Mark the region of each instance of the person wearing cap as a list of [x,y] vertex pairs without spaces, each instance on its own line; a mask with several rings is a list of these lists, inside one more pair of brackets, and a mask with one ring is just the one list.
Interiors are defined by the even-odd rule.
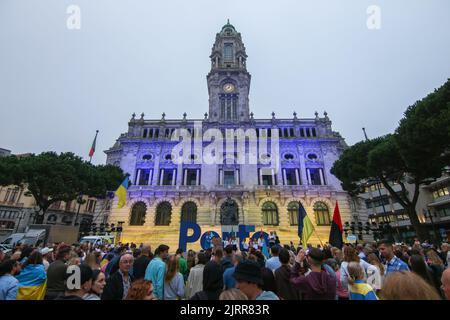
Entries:
[[144,279],[151,281],[153,285],[154,293],[155,297],[160,300],[164,299],[164,281],[166,270],[166,263],[163,261],[166,260],[168,256],[169,246],[162,244],[155,251],[155,257],[151,260],[146,269],[145,275]]
[[279,300],[277,295],[271,291],[264,291],[262,288],[263,284],[263,280],[261,270],[259,264],[253,261],[246,260],[242,262],[237,265],[234,273],[234,277],[236,280],[236,288],[240,290],[247,296],[249,300]]
[[[300,250],[296,258],[296,262],[292,270],[290,280],[293,285],[302,292],[304,300],[334,300],[336,297],[336,285],[337,287],[336,279],[325,270],[322,265],[324,258],[324,256],[321,250],[317,248],[310,248],[306,254],[304,250]],[[305,269],[306,261],[310,268],[310,272],[305,272],[306,268]]]
[[52,248],[44,247],[46,248],[42,248],[40,251],[43,257],[43,263],[46,273],[48,269],[50,264],[48,260],[48,256],[53,250]]
[[[79,269],[80,283],[80,287],[74,286],[74,288],[69,287],[71,281],[67,281],[67,285],[66,284],[65,294],[59,296],[54,300],[83,300],[83,297],[90,292],[92,286],[92,282],[93,272],[91,268],[84,264],[77,266]],[[67,280],[75,273],[70,274],[70,272],[66,276]]]

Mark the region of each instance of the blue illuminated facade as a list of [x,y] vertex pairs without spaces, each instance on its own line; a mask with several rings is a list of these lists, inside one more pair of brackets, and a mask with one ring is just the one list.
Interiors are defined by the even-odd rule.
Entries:
[[[229,22],[218,33],[210,55],[211,69],[207,77],[209,108],[203,119],[188,119],[185,113],[182,119],[166,119],[165,114],[159,119],[144,119],[144,113],[138,119],[134,113],[128,124],[128,132],[121,135],[107,152],[107,163],[119,166],[128,173],[133,184],[129,189],[127,205],[121,209],[113,208],[109,222],[124,221],[123,241],[176,243],[175,235],[182,221],[194,222],[213,231],[240,224],[255,225],[257,230],[276,231],[282,242],[298,241],[296,233],[298,201],[302,203],[316,227],[317,234],[312,237],[312,242],[327,241],[333,209],[338,200],[343,220],[350,221],[352,217],[351,201],[340,185],[340,181],[329,172],[346,145],[339,133],[332,131],[331,122],[325,111],[322,117],[316,112],[313,118],[298,118],[294,111],[292,118],[276,118],[275,113],[266,119],[256,119],[248,106],[251,76],[246,67],[247,54],[241,36]],[[223,153],[228,161],[212,164],[196,161],[203,156],[194,149],[190,155],[191,163],[175,164],[171,152],[177,142],[170,139],[179,128],[187,129],[194,138],[211,129],[218,129],[226,136],[226,129],[253,129],[257,140],[278,137],[277,150],[269,148],[263,154],[258,148],[258,162],[249,164],[237,163],[238,152],[224,148]],[[269,166],[262,160],[276,160],[279,165],[274,168]],[[203,142],[202,146],[207,147],[210,142]],[[196,128],[200,125],[201,133]]]

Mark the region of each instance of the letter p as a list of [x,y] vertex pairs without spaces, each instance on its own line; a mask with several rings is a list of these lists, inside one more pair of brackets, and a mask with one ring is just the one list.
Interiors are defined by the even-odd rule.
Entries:
[[[181,222],[180,231],[179,244],[179,248],[183,250],[185,252],[187,248],[187,243],[192,243],[197,241],[200,237],[201,233],[201,229],[199,225],[195,223],[187,222]],[[190,237],[187,233],[189,229],[193,229],[193,233]]]

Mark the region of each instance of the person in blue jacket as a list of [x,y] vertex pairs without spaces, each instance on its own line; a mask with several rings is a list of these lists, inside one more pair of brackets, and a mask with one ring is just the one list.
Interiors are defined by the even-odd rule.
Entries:
[[157,299],[162,300],[164,299],[164,281],[166,270],[166,264],[164,261],[168,258],[169,246],[161,244],[155,251],[155,256],[152,260],[147,266],[144,279],[152,282],[154,291],[154,294]]

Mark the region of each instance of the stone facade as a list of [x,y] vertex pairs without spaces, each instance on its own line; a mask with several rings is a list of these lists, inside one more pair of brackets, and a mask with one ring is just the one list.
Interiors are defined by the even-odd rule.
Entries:
[[[204,119],[186,119],[186,112],[181,119],[166,119],[164,112],[161,119],[146,120],[143,113],[138,120],[134,113],[128,124],[128,132],[120,135],[113,147],[106,151],[107,163],[119,166],[130,175],[131,183],[126,206],[118,210],[116,198],[109,219],[110,223],[124,222],[121,241],[150,242],[153,246],[164,242],[172,246],[178,246],[178,232],[181,221],[196,221],[202,228],[202,232],[209,230],[220,232],[222,218],[226,212],[237,212],[236,217],[240,224],[256,225],[256,230],[276,231],[282,242],[292,241],[297,244],[298,240],[294,204],[301,201],[317,230],[311,239],[311,243],[327,242],[334,208],[338,201],[343,221],[351,221],[353,216],[349,196],[341,188],[340,182],[329,171],[346,146],[344,140],[339,133],[333,131],[326,111],[321,118],[317,112],[313,118],[298,118],[296,113],[289,119],[277,119],[274,112],[269,119],[255,119],[249,108],[250,75],[246,69],[246,53],[240,34],[228,22],[217,35],[211,56],[211,70],[207,76],[209,99],[209,113],[205,113]],[[197,159],[204,159],[204,153],[212,143],[203,141],[191,151],[189,163],[176,164],[172,154],[173,148],[178,145],[177,134],[180,129],[187,129],[194,138],[214,128],[226,136],[229,129],[239,129],[252,131],[257,142],[257,162],[240,163],[237,159],[242,155],[226,145],[223,150],[225,160],[219,163],[209,164]],[[270,148],[264,151],[264,139],[270,140]],[[265,159],[278,164],[273,167],[266,166]]]

